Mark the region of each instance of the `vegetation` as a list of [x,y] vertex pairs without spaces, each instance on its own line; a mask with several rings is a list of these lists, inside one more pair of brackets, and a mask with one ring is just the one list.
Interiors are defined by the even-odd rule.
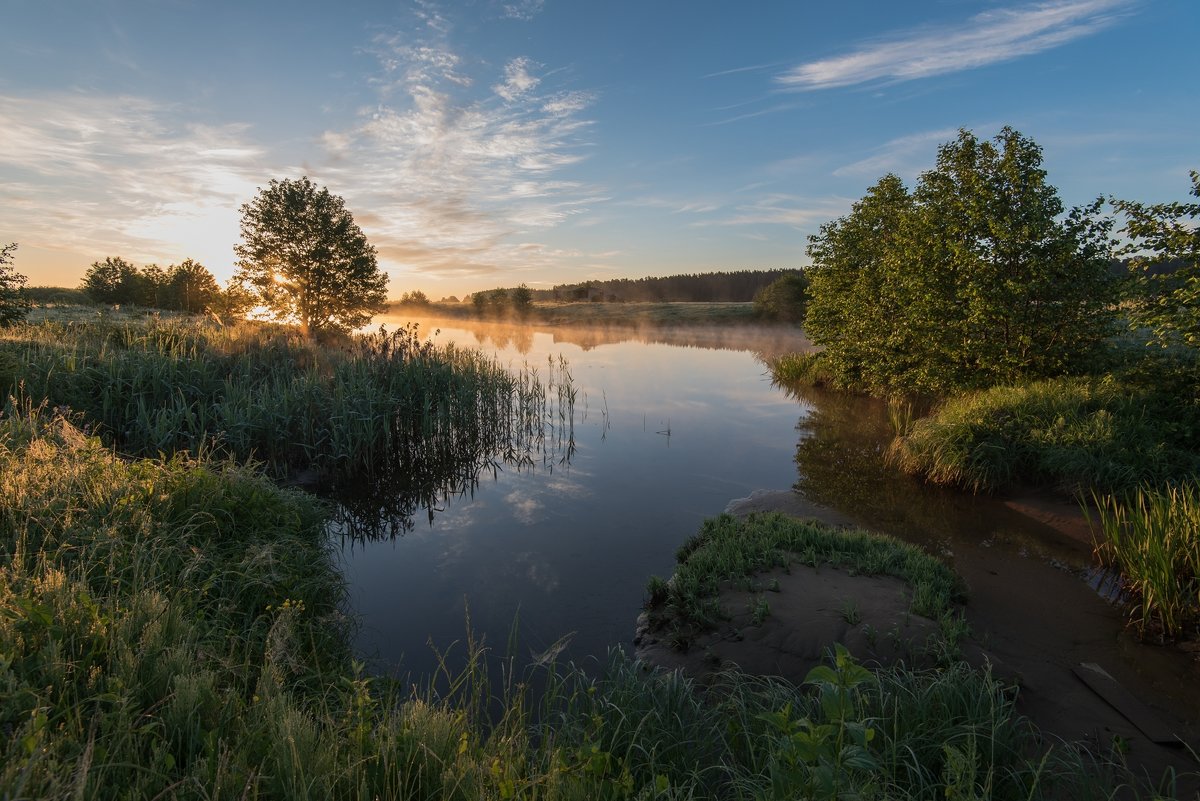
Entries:
[[960,666],[926,674],[894,669],[872,677],[841,652],[802,686],[726,673],[705,691],[677,675],[651,674],[616,651],[594,677],[576,668],[550,666],[525,676],[546,688],[535,696],[511,671],[493,684],[484,653],[468,638],[468,670],[415,691],[364,675],[347,648],[351,624],[338,610],[345,591],[326,545],[320,505],[304,494],[278,488],[250,469],[206,458],[123,459],[58,414],[9,405],[0,424],[0,721],[0,795],[7,798],[354,799],[847,797],[1040,799],[1112,798],[1130,778],[1115,763],[1047,744],[1013,709],[1014,694],[989,675]]
[[776,567],[803,564],[813,566],[832,565],[871,575],[898,576],[913,587],[912,612],[937,620],[951,613],[953,605],[966,599],[963,584],[949,568],[919,548],[889,537],[860,530],[845,531],[813,521],[802,521],[777,513],[752,515],[743,521],[726,514],[704,521],[699,532],[681,545],[677,553],[678,565],[669,583],[653,577],[647,587],[653,606],[663,608],[675,622],[694,631],[707,629],[726,617],[717,600],[723,582],[746,582],[752,575]]
[[343,199],[305,177],[297,180],[272,180],[252,201],[242,206],[241,243],[234,248],[239,258],[236,279],[251,289],[260,303],[272,311],[280,320],[295,320],[304,335],[355,330],[369,322],[372,313],[382,311],[386,301],[387,275],[379,269],[374,250],[346,208]]
[[490,317],[510,317],[527,318],[532,309],[532,292],[524,283],[512,289],[499,288],[476,292],[470,296],[472,306],[477,316]]
[[937,483],[960,486],[975,491],[994,491],[1027,484],[1054,486],[1068,493],[1086,495],[1089,491],[1124,492],[1142,484],[1172,481],[1200,472],[1200,408],[1194,396],[1175,394],[1167,387],[1147,387],[1111,374],[1105,376],[1051,379],[1014,386],[1001,386],[948,400],[932,416],[914,422],[907,436],[899,437],[892,447],[901,468]]
[[[1114,207],[1128,218],[1124,231],[1131,239],[1124,253],[1133,254],[1132,265],[1142,271],[1141,291],[1135,299],[1131,316],[1132,325],[1150,330],[1154,341],[1164,346],[1178,344],[1200,349],[1200,202],[1145,205],[1139,202],[1114,200]],[[1200,172],[1191,171],[1192,195],[1200,199]]]
[[[516,461],[531,460],[547,445],[546,426],[559,424],[556,411],[547,407],[547,387],[531,370],[515,376],[477,353],[423,342],[415,326],[321,345],[298,335],[294,329],[247,322],[222,328],[187,319],[128,321],[95,317],[92,322],[52,322],[13,326],[0,333],[0,391],[71,409],[124,453],[135,455],[186,453],[259,460],[276,477],[312,470],[331,483],[386,482],[391,489],[381,494],[399,504],[394,517],[407,518],[419,507],[432,508],[443,493],[468,485],[483,465],[498,456]],[[554,401],[569,405],[573,397],[565,370],[546,375],[556,383]]]
[[419,290],[405,292],[396,303],[403,306],[410,306],[425,307],[430,305],[431,301],[425,293]]
[[26,286],[23,292],[33,305],[40,306],[58,305],[69,306],[85,305],[93,302],[83,290],[76,288],[45,286]]
[[16,272],[12,265],[14,252],[17,247],[16,242],[0,247],[0,327],[7,326],[24,319],[30,307],[30,302],[23,289],[27,280],[25,276]]
[[781,277],[757,292],[754,297],[755,314],[765,319],[787,322],[798,323],[803,321],[807,310],[809,282],[803,273],[798,271]]
[[1194,478],[1188,483],[1154,489],[1140,488],[1123,495],[1095,496],[1104,538],[1096,548],[1104,564],[1119,571],[1125,591],[1131,596],[1135,622],[1143,636],[1171,639],[1200,636],[1200,485]]
[[1057,375],[1080,368],[1112,331],[1117,285],[1109,270],[1111,221],[1098,217],[1099,201],[1059,219],[1064,209],[1055,188],[1046,182],[1038,145],[1010,128],[1004,128],[993,142],[980,141],[968,130],[939,148],[936,168],[923,174],[911,195],[894,174],[880,180],[847,216],[826,224],[810,241],[810,298],[805,325],[808,336],[825,350],[820,358],[838,386],[860,388],[873,392],[920,392],[933,394]]
[[663,276],[651,276],[635,279],[592,280],[576,284],[557,285],[548,290],[532,290],[532,300],[545,302],[692,303],[749,303],[759,291],[778,279],[798,271],[781,269],[766,270],[744,270]]
[[132,304],[148,308],[199,313],[209,308],[233,312],[234,295],[226,297],[207,268],[191,259],[164,269],[155,264],[147,265],[140,269],[118,257],[109,257],[102,261],[94,262],[89,268],[80,287],[85,296],[93,302],[107,304]]

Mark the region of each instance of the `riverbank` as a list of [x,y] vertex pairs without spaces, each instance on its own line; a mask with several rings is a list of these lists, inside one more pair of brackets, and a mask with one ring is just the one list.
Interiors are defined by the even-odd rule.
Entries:
[[[955,656],[1014,690],[1015,710],[1054,738],[1123,760],[1140,776],[1190,775],[1179,787],[1180,797],[1195,797],[1198,765],[1183,747],[1159,744],[1079,678],[1076,671],[1082,663],[1099,663],[1146,704],[1154,718],[1194,749],[1200,741],[1196,709],[1167,698],[1116,658],[1115,648],[1139,647],[1152,662],[1172,655],[1130,642],[1111,642],[1111,632],[1121,628],[1117,610],[1107,607],[1077,578],[1050,565],[1021,563],[1020,575],[1027,580],[1034,571],[1041,590],[1036,594],[1012,592],[1009,559],[999,553],[983,564],[957,558],[954,565],[969,587],[963,618],[970,629],[955,649]],[[801,681],[833,643],[844,643],[859,659],[885,667],[902,658],[907,666],[925,664],[948,653],[936,622],[904,613],[912,598],[912,589],[896,579],[804,564],[812,557],[798,554],[788,570],[755,574],[754,587],[773,586],[771,591],[748,592],[738,580],[723,585],[716,602],[730,614],[683,650],[666,635],[668,624],[639,621],[639,656],[700,678],[732,663],[749,672]],[[728,511],[739,516],[769,514],[773,508],[802,512],[808,518],[842,526],[846,516],[808,501],[798,507],[794,491],[773,493],[762,492],[730,504]],[[765,599],[770,613],[755,616],[755,608]],[[1178,677],[1190,687],[1195,675]]]

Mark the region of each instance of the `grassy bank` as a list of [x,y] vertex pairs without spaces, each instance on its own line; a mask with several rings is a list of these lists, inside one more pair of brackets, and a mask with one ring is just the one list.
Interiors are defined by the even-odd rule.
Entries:
[[1023,485],[1049,485],[1070,493],[1126,491],[1141,484],[1172,481],[1200,470],[1200,408],[1193,397],[1138,385],[1111,375],[1099,378],[1061,378],[1012,387],[997,387],[946,401],[930,417],[917,421],[893,448],[902,469],[920,475],[936,483],[954,485],[977,491],[993,491]]
[[69,409],[126,455],[203,454],[260,462],[277,478],[303,470],[336,483],[372,481],[390,484],[393,492],[429,503],[448,488],[465,483],[496,457],[518,462],[540,458],[559,427],[568,429],[574,393],[564,364],[512,373],[475,351],[430,345],[413,327],[320,343],[300,337],[293,329],[251,322],[219,327],[195,320],[91,316],[81,319],[50,319],[0,330],[0,393]]
[[[989,676],[961,668],[935,673],[886,672],[875,679],[844,659],[815,675],[807,688],[730,674],[704,692],[678,676],[650,674],[618,653],[590,675],[574,668],[542,668],[545,691],[534,698],[510,673],[492,685],[477,649],[465,674],[441,678],[436,687],[408,691],[362,675],[347,647],[351,624],[339,609],[345,591],[322,535],[322,507],[305,494],[280,489],[255,471],[211,459],[124,460],[59,416],[8,408],[0,425],[0,655],[0,796],[7,798],[213,799],[745,798],[830,797],[857,789],[862,797],[915,798],[950,795],[995,798],[1105,798],[1126,778],[1112,765],[1065,747],[1047,748],[1013,710],[1013,695]],[[859,751],[845,750],[854,737],[863,740]]]

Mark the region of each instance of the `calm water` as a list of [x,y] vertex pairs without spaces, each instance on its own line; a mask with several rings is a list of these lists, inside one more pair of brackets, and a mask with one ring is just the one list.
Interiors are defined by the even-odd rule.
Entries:
[[[345,542],[343,552],[353,611],[362,619],[359,652],[374,658],[376,670],[425,675],[437,665],[429,643],[440,650],[465,637],[468,609],[472,629],[502,651],[515,624],[522,655],[543,651],[566,634],[572,636],[567,658],[602,655],[610,645],[630,642],[649,575],[670,575],[677,546],[730,501],[761,488],[786,489],[795,482],[796,427],[805,406],[772,386],[764,365],[749,348],[803,347],[803,338],[790,333],[783,342],[692,333],[678,346],[595,334],[568,335],[528,330],[451,328],[443,321],[434,342],[454,342],[493,351],[503,364],[544,366],[549,356],[566,358],[577,388],[574,429],[576,449],[569,462],[516,469],[507,466],[484,476],[471,493],[447,499],[429,522],[422,516],[405,536],[381,541]],[[432,335],[433,324],[422,324],[422,330]]]
[[971,588],[971,625],[1019,669],[1047,660],[1063,665],[1097,660],[1130,686],[1140,685],[1200,714],[1200,699],[1186,689],[1194,679],[1189,660],[1178,652],[1141,646],[1124,633],[1120,611],[1099,597],[1079,574],[1092,563],[1090,548],[1008,508],[999,500],[929,487],[886,466],[883,452],[891,436],[885,408],[876,400],[812,391],[799,395],[773,386],[761,356],[808,347],[800,333],[728,331],[630,334],[487,327],[441,321],[421,324],[436,340],[482,348],[514,368],[565,357],[578,390],[574,418],[575,451],[567,463],[559,450],[529,468],[502,467],[483,476],[473,490],[447,499],[403,536],[366,541],[343,539],[342,551],[353,611],[363,623],[357,646],[376,671],[422,678],[437,670],[435,652],[464,641],[468,627],[501,654],[516,629],[515,657],[530,658],[570,635],[564,658],[581,660],[631,642],[647,578],[673,572],[675,550],[704,520],[757,490],[794,488],[809,499],[838,510],[862,525],[919,543],[951,564]]

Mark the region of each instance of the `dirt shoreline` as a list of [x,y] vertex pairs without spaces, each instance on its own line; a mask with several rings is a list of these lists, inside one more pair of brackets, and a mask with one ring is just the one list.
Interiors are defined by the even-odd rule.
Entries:
[[[1151,777],[1159,777],[1170,768],[1181,774],[1199,771],[1200,767],[1183,745],[1200,752],[1200,692],[1180,693],[1180,688],[1200,686],[1200,664],[1173,650],[1140,644],[1124,630],[1120,611],[1102,600],[1082,579],[1054,565],[1025,559],[1016,571],[1015,556],[998,552],[982,557],[956,555],[954,566],[970,588],[965,614],[976,639],[963,647],[964,658],[977,666],[990,661],[996,674],[1019,684],[1018,710],[1046,732],[1101,752],[1117,741],[1126,744],[1129,765]],[[799,682],[833,642],[843,642],[859,658],[884,664],[899,657],[912,664],[912,654],[938,625],[908,613],[907,587],[897,579],[855,575],[826,566],[817,570],[801,566],[764,577],[764,582],[779,581],[779,591],[760,593],[771,611],[761,626],[753,626],[752,609],[757,597],[729,587],[720,599],[733,618],[682,653],[656,638],[641,618],[635,650],[647,662],[700,677],[730,662],[755,675],[778,675]],[[1098,663],[1181,740],[1177,747],[1159,746],[1071,671],[1082,663]],[[854,519],[788,491],[761,491],[731,502],[725,511],[736,516],[773,510],[834,525],[854,525]],[[1008,507],[1035,518],[1071,540],[1090,545],[1091,536],[1083,513],[1053,499],[1028,494],[1007,502]],[[1155,662],[1155,676],[1175,676],[1176,686],[1155,686],[1139,674],[1138,665]],[[1012,575],[1028,581],[1032,573],[1038,592],[1013,592]],[[1200,798],[1200,783],[1194,778],[1179,788],[1181,798]]]

